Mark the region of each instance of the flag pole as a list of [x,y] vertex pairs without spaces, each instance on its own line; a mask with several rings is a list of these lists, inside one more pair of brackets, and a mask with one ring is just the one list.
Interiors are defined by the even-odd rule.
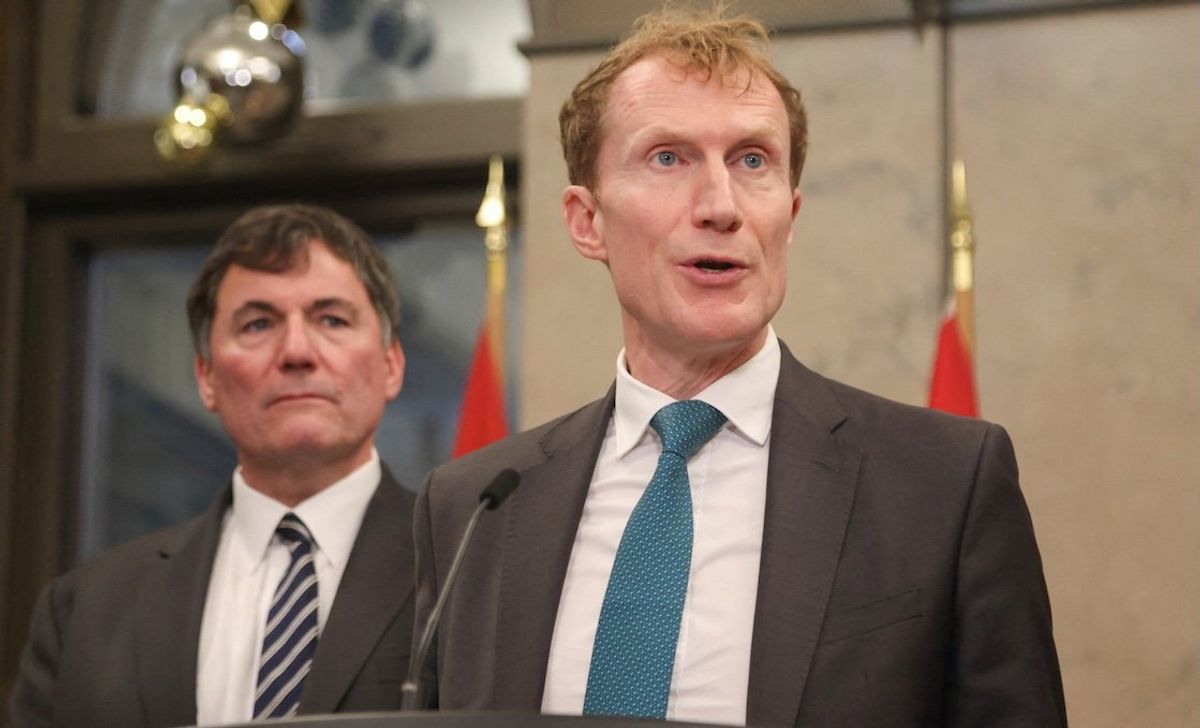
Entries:
[[505,381],[505,323],[506,263],[508,240],[503,161],[499,156],[492,156],[489,163],[489,175],[485,194],[475,218],[476,224],[485,230],[484,244],[486,253],[486,300],[485,317],[492,357],[501,387]]
[[965,171],[965,166],[961,159],[955,159],[952,169],[952,189],[950,242],[952,261],[952,282],[958,323],[961,335],[969,356],[974,360],[975,348],[974,299],[973,291],[974,257],[975,247],[972,216],[967,203]]
[[973,225],[966,199],[965,170],[961,160],[955,160],[951,168],[949,213],[946,217],[949,229],[952,298],[948,301],[946,314],[939,326],[937,344],[930,384],[929,407],[965,416],[978,417],[979,410],[974,371],[975,332],[973,310]]
[[504,403],[504,369],[506,258],[508,244],[502,159],[494,155],[490,161],[487,187],[475,219],[477,225],[485,230],[484,242],[486,255],[486,297],[484,314],[465,383],[458,428],[452,451],[452,457],[458,457],[507,436],[508,427]]

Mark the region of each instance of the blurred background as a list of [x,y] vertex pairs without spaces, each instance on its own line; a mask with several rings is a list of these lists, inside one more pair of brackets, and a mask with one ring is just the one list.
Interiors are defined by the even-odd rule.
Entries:
[[[488,304],[484,234],[474,220],[497,155],[508,203],[501,388],[510,429],[530,427],[603,394],[620,345],[619,317],[605,270],[575,255],[561,225],[560,196],[567,179],[557,139],[557,110],[573,86],[653,0],[301,0],[290,3],[223,0],[4,0],[0,8],[0,697],[10,690],[35,594],[50,578],[99,550],[198,513],[227,482],[236,458],[218,423],[197,401],[183,300],[219,231],[251,205],[291,200],[329,205],[363,225],[384,247],[403,299],[401,337],[409,362],[403,393],[389,408],[377,439],[381,454],[408,488],[418,488],[428,469],[451,456],[474,348]],[[775,63],[804,94],[810,117],[810,149],[790,262],[790,291],[774,326],[801,360],[826,375],[907,403],[926,403],[936,338],[950,292],[951,161],[963,159],[975,239],[975,376],[982,417],[1004,424],[1013,437],[1044,560],[1071,721],[1077,726],[1184,726],[1200,721],[1200,3],[1097,0],[746,0],[736,4],[773,27]]]

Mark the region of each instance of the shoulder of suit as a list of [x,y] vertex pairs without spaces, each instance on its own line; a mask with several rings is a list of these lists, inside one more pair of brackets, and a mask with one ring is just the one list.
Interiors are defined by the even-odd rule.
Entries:
[[56,583],[73,585],[85,582],[96,582],[102,585],[108,583],[119,583],[123,574],[143,569],[147,560],[160,559],[162,554],[195,537],[206,527],[206,519],[214,517],[207,509],[205,512],[186,521],[142,536],[125,543],[108,548],[89,558],[56,579]]
[[473,489],[487,484],[501,469],[512,468],[520,472],[546,461],[553,439],[570,432],[575,428],[590,429],[591,423],[599,421],[603,416],[604,407],[611,405],[611,391],[608,396],[595,400],[573,411],[530,429],[515,434],[434,468],[429,475],[428,482],[466,483]]
[[851,439],[865,438],[870,441],[881,437],[899,442],[940,441],[980,441],[991,428],[1004,429],[983,419],[963,417],[919,406],[896,401],[835,380],[807,369],[797,362],[804,377],[814,377],[824,384],[829,395],[846,417],[837,430],[840,436]]
[[835,397],[847,412],[847,418],[843,429],[846,436],[859,436],[868,441],[884,439],[895,444],[918,448],[929,445],[940,448],[963,446],[971,450],[977,449],[992,429],[1003,431],[1001,427],[983,419],[964,417],[920,406],[899,402],[832,380],[827,380]]

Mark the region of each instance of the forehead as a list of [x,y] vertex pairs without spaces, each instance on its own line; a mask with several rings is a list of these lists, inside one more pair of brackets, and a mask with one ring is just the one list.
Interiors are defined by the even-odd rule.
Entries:
[[218,309],[221,301],[235,306],[247,300],[279,301],[284,302],[294,299],[302,303],[307,300],[326,298],[338,298],[354,302],[367,299],[365,287],[351,264],[335,255],[320,239],[314,239],[293,254],[283,269],[275,271],[253,268],[235,263],[227,269],[217,291]]
[[602,126],[605,131],[660,121],[669,121],[679,125],[707,121],[724,125],[737,124],[765,125],[786,135],[788,123],[786,110],[781,96],[770,80],[756,71],[741,66],[725,73],[683,66],[661,56],[653,56],[639,61],[623,71],[616,79],[610,92]]

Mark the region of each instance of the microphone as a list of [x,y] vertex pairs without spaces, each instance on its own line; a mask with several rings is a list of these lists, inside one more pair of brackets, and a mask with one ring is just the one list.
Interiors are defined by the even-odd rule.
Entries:
[[485,506],[487,510],[495,510],[507,499],[520,483],[520,476],[514,469],[508,468],[499,472],[480,494],[480,500]]
[[445,581],[440,590],[435,605],[428,618],[423,630],[418,648],[411,659],[407,678],[401,688],[401,711],[417,710],[421,673],[438,626],[443,608],[457,576],[467,548],[480,517],[485,510],[493,510],[501,505],[520,483],[520,474],[509,467],[498,473],[480,494],[479,504],[471,515],[457,548]]

